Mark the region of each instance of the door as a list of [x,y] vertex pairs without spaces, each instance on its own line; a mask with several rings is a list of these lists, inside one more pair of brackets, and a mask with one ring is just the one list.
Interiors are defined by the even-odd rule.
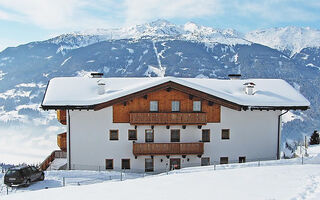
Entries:
[[179,169],[181,169],[181,159],[179,158],[171,158],[170,161],[170,170]]

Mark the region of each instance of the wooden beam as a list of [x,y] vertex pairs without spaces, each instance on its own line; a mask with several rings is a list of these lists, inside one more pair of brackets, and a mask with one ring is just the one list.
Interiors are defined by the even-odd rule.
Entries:
[[183,85],[170,81],[165,83],[155,86],[139,91],[118,98],[110,101],[99,104],[94,105],[94,110],[98,110],[111,106],[120,102],[127,101],[131,99],[144,96],[156,91],[171,88],[183,92],[196,97],[207,100],[212,102],[229,108],[232,109],[240,111],[241,109],[241,105],[228,101],[223,99],[203,92]]

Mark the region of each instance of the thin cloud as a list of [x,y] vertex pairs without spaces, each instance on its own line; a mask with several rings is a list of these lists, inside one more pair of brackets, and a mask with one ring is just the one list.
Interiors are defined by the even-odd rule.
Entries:
[[151,1],[147,0],[136,0],[134,1],[130,0],[126,0],[124,4],[125,6],[125,12],[126,24],[132,24],[141,23],[152,20],[160,18],[167,18],[165,19],[176,18],[187,19],[205,17],[214,16],[220,12],[220,5],[218,1],[198,0],[179,0],[175,1],[167,0],[155,0]]
[[232,13],[241,17],[249,17],[258,19],[263,20],[263,23],[289,22],[300,21],[298,22],[304,21],[308,22],[309,21],[313,21],[320,18],[319,12],[313,12],[311,8],[319,4],[314,0],[309,1],[305,1],[291,0],[292,1],[284,0],[286,1],[272,0],[255,2],[247,0],[248,1],[234,1],[233,3],[229,2],[229,4],[224,4],[224,10],[232,11]]
[[18,21],[27,24],[29,23],[48,30],[62,30],[66,31],[87,29],[100,27],[103,28],[144,23],[160,18],[171,20],[192,21],[195,19],[206,21],[216,21],[234,18],[242,20],[245,26],[247,19],[261,20],[263,24],[274,24],[278,22],[292,22],[297,21],[309,22],[319,20],[320,14],[316,10],[320,5],[318,0],[301,1],[297,0],[264,0],[260,1],[242,0],[178,0],[174,1],[168,0],[125,0],[121,1],[111,0],[98,0],[94,1],[84,0],[30,0],[26,1],[16,0],[0,0],[0,20],[5,20]]
[[[48,29],[71,29],[87,27],[107,26],[108,24],[106,21],[94,15],[94,12],[90,12],[86,11],[86,9],[89,1],[77,0],[57,0],[53,1],[49,0],[31,0],[27,1],[13,0],[8,1],[4,0],[0,0],[0,6],[17,14],[19,17],[24,19],[24,23],[31,23],[43,28]],[[14,20],[14,16],[7,16],[6,20]]]

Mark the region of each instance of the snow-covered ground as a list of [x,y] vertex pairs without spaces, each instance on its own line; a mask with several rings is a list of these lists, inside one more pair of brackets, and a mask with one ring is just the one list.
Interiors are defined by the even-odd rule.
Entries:
[[[320,199],[320,145],[313,146],[308,149],[309,157],[304,159],[302,164],[302,158],[298,158],[287,160],[258,162],[254,162],[242,164],[234,164],[213,166],[186,168],[179,170],[152,176],[144,176],[141,174],[125,174],[124,181],[120,181],[120,174],[116,172],[69,171],[52,171],[46,172],[46,180],[42,182],[33,183],[29,188],[21,188],[14,190],[7,196],[2,196],[2,199],[26,200],[41,199],[46,198],[46,200],[57,199],[61,200],[78,199],[140,199],[196,199],[200,198],[231,199],[293,199],[297,200],[302,199]],[[66,187],[62,187],[64,176],[66,179]]]

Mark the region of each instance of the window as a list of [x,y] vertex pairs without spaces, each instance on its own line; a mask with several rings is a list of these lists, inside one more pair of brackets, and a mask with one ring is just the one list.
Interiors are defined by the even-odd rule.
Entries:
[[193,101],[193,111],[200,112],[201,110],[201,101]]
[[130,169],[130,159],[122,159],[122,166],[121,164],[122,168],[123,169]]
[[137,130],[133,129],[134,130],[128,130],[128,140],[137,140]]
[[118,140],[118,130],[110,130],[110,140]]
[[210,129],[203,129],[202,132],[202,142],[210,142]]
[[228,164],[228,157],[220,157],[220,164]]
[[31,167],[32,171],[37,172],[38,170],[36,167],[32,166]]
[[221,139],[225,140],[230,139],[230,130],[228,129],[222,129]]
[[204,157],[202,158],[201,159],[201,166],[206,166],[210,165],[210,158],[208,157]]
[[154,170],[154,162],[152,158],[146,158],[145,161],[145,172],[153,172]]
[[239,157],[239,163],[245,163],[246,161],[246,157],[244,155],[243,157]]
[[149,129],[145,130],[145,142],[154,142],[154,133],[153,129]]
[[106,166],[107,171],[109,169],[113,169],[113,159],[107,159],[105,160]]
[[180,102],[178,101],[172,101],[172,112],[179,112],[180,110]]
[[178,129],[176,130],[171,130],[171,142],[180,142],[180,130]]
[[153,112],[157,112],[158,110],[158,101],[150,101],[150,111]]

